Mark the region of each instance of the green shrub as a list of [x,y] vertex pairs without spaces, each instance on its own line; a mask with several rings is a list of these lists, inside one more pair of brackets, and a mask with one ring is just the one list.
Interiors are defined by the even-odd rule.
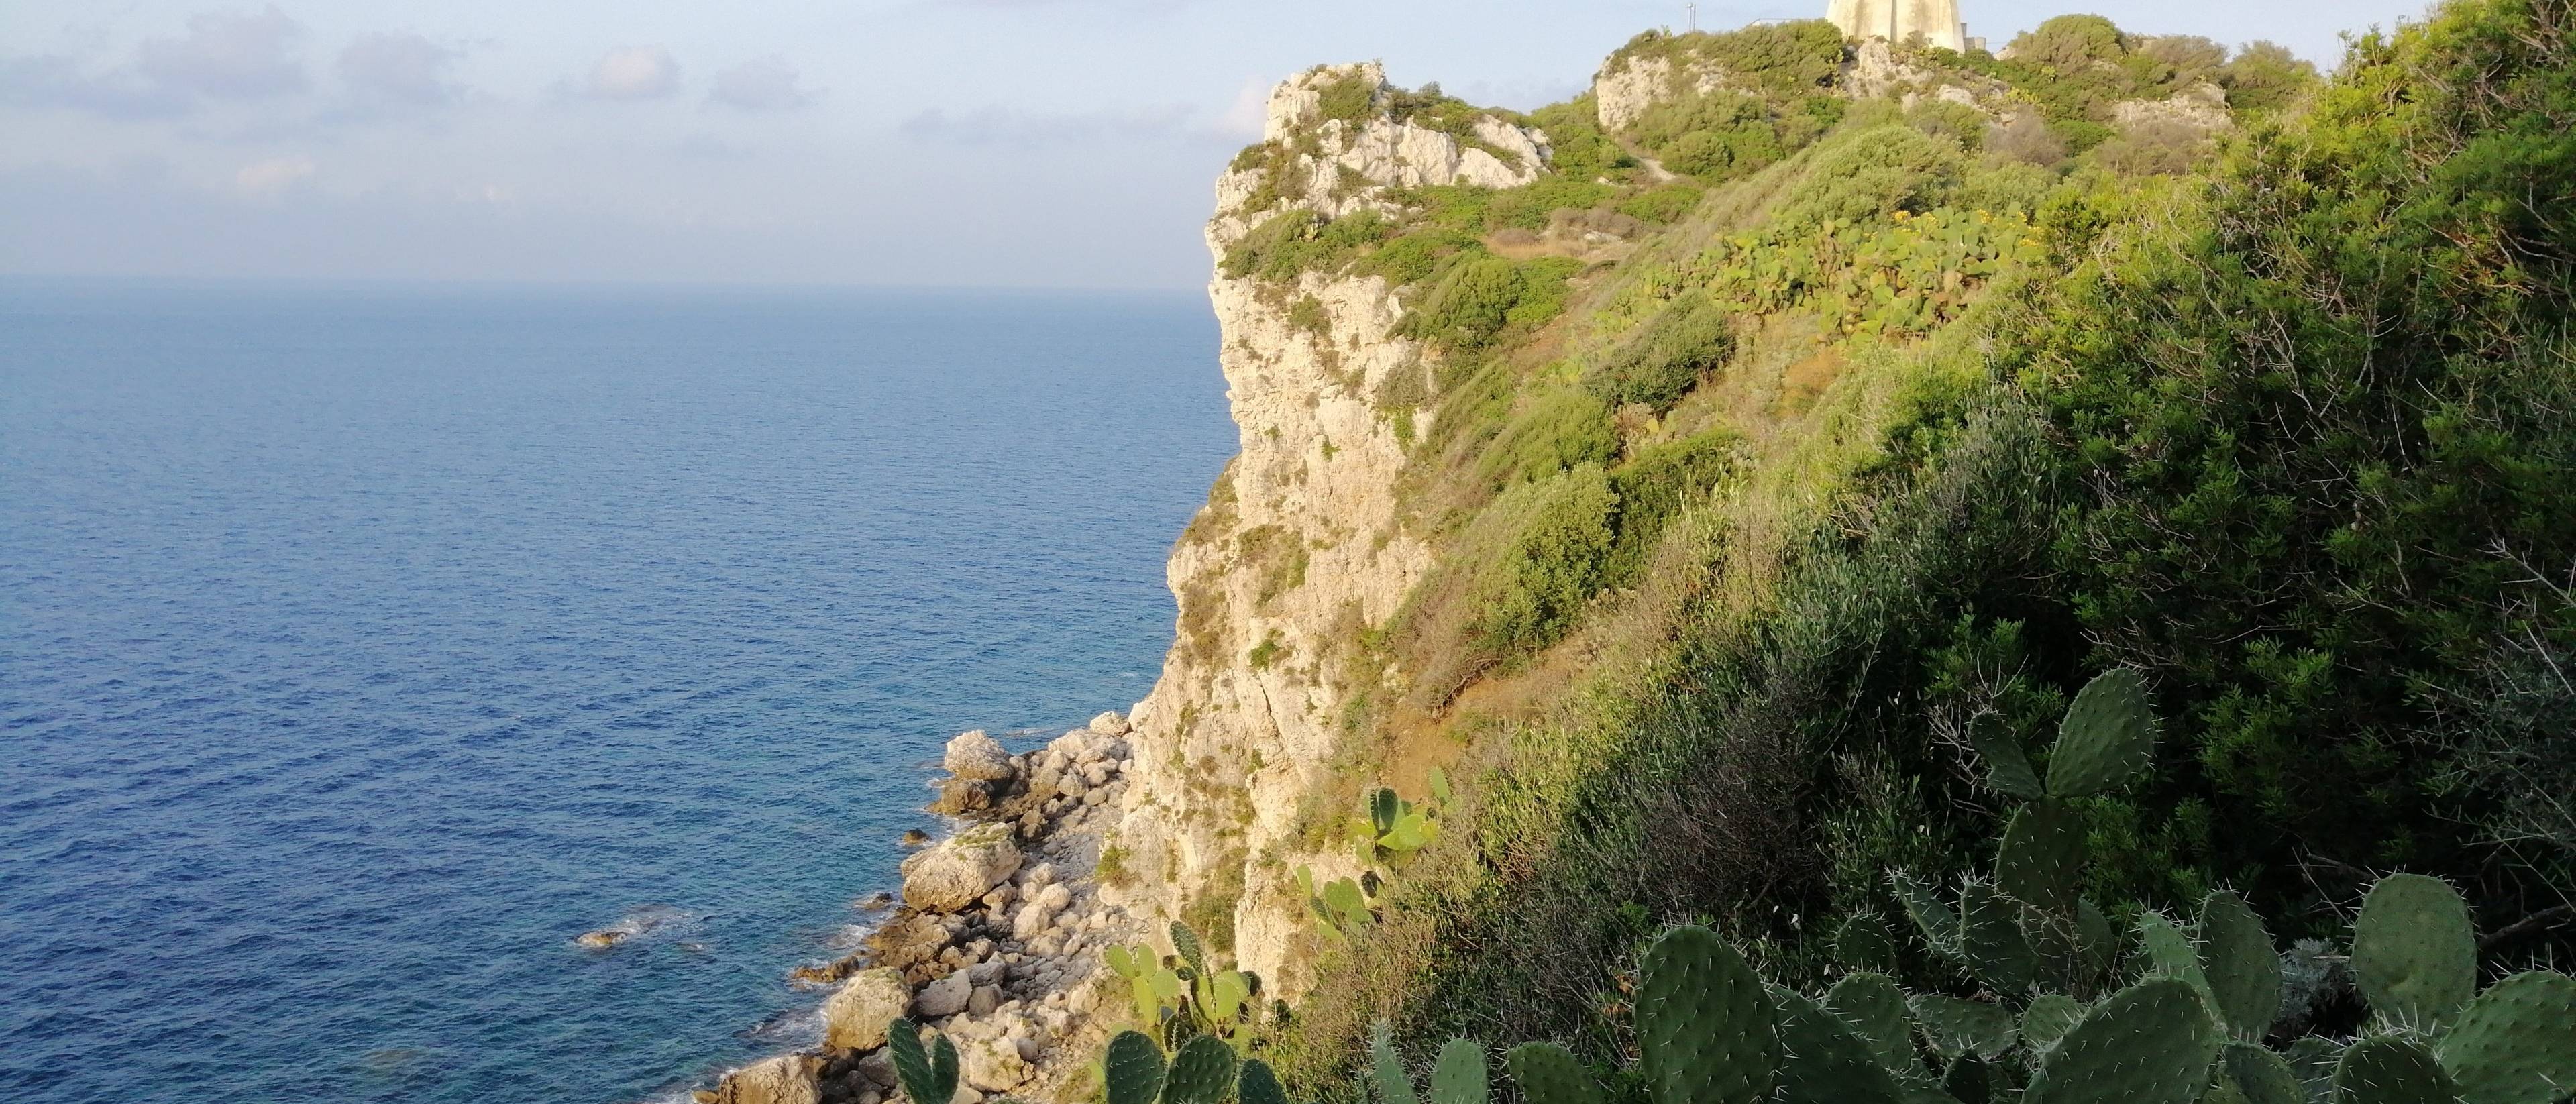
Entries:
[[1256,277],[1275,281],[1288,281],[1307,271],[1334,271],[1383,242],[1394,226],[1375,211],[1361,211],[1331,221],[1309,210],[1291,210],[1265,220],[1228,251],[1220,268],[1230,278]]
[[1906,113],[1906,121],[1925,134],[1950,140],[1965,150],[1973,152],[1982,149],[1991,122],[1985,113],[1967,105],[1941,99],[1927,99]]
[[2226,90],[2231,111],[2248,114],[2268,114],[2280,111],[2320,82],[2315,66],[2291,53],[2287,48],[2265,40],[2249,44],[2220,70],[2215,80]]
[[1619,502],[1599,464],[1585,463],[1552,478],[1511,488],[1488,509],[1509,537],[1503,546],[1471,633],[1483,648],[1503,656],[1521,654],[1551,645],[1569,629],[1600,584],[1601,572],[1614,540],[1611,525]]
[[1494,440],[1483,449],[1476,475],[1487,486],[1501,488],[1514,483],[1547,478],[1585,464],[1601,465],[1617,455],[1619,444],[1611,409],[1595,396],[1571,389],[1555,388],[1535,392],[1513,411]]
[[1965,161],[1958,147],[1901,124],[1871,128],[1840,136],[1820,151],[1802,178],[1802,186],[1778,209],[1777,220],[1783,223],[1816,223],[1865,219],[1900,211],[1921,212],[1939,204],[1961,175]]
[[1377,86],[1355,71],[1335,79],[1318,89],[1318,113],[1321,119],[1356,122],[1374,113]]
[[1705,193],[1703,189],[1688,184],[1674,183],[1639,193],[1620,201],[1614,209],[1651,226],[1659,226],[1677,222],[1695,208]]
[[1483,251],[1472,236],[1435,227],[1416,231],[1391,239],[1353,264],[1353,271],[1366,275],[1378,275],[1399,286],[1418,283],[1432,276],[1446,259],[1463,251]]
[[1421,339],[1455,352],[1472,353],[1484,348],[1507,330],[1525,331],[1544,324],[1562,310],[1568,292],[1567,279],[1581,268],[1579,262],[1551,256],[1522,263],[1487,255],[1461,255],[1399,327],[1400,335]]
[[1739,462],[1741,444],[1731,432],[1713,431],[1683,440],[1650,446],[1610,473],[1610,486],[1620,502],[1615,542],[1603,565],[1602,584],[1613,587],[1632,586],[1641,578],[1664,526],[1685,506],[1706,496]]
[[1545,228],[1553,211],[1564,209],[1587,210],[1606,202],[1618,193],[1617,187],[1559,175],[1543,177],[1534,183],[1493,193],[1486,207],[1485,222],[1489,230],[1510,227],[1533,230]]
[[1675,300],[1602,358],[1584,378],[1585,388],[1614,408],[1635,402],[1663,412],[1698,385],[1705,376],[1719,369],[1733,352],[1735,342],[1728,313],[1704,292],[1690,292]]

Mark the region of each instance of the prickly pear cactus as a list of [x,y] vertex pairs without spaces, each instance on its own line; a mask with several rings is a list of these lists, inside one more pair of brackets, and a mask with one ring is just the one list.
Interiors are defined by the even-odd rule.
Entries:
[[1823,1006],[1851,1027],[1869,1046],[1876,1059],[1892,1074],[1902,1077],[1919,1076],[1922,1071],[1913,1046],[1911,1024],[1904,994],[1891,978],[1877,973],[1854,973],[1838,981],[1826,994]]
[[908,1098],[918,1101],[947,1101],[955,1096],[958,1079],[958,1057],[954,1045],[943,1035],[935,1035],[931,1048],[925,1053],[921,1038],[921,1028],[910,1020],[899,1018],[889,1022],[887,1050],[898,1078]]
[[1386,1024],[1382,1021],[1374,1026],[1371,1042],[1371,1080],[1381,1104],[1419,1104],[1410,1077],[1395,1050]]
[[1963,886],[1960,902],[1961,928],[1960,947],[1970,970],[1978,979],[2002,994],[2020,994],[2029,990],[2038,974],[2039,962],[2022,925],[2021,905],[1990,884],[1974,880]]
[[2227,1028],[2238,1040],[2260,1041],[2273,1021],[2282,1001],[2282,968],[2268,929],[2240,895],[2220,890],[2204,898],[2199,915],[2199,959],[2209,991]]
[[2033,769],[2019,741],[1996,714],[1981,714],[1968,726],[1969,742],[1987,767],[1989,784],[2006,795],[2025,800],[2036,800],[2046,796],[2047,790]]
[[2128,783],[2150,766],[2156,735],[2156,723],[2142,678],[2134,671],[2122,668],[2100,674],[2079,692],[2063,721],[2050,759],[2046,787],[2049,796],[2078,797],[2102,793]]
[[2448,883],[2418,874],[2397,874],[2381,879],[2369,892],[2355,926],[2351,962],[2364,997],[2377,1015],[2400,1026],[2431,1027],[2444,1022],[2476,993],[2476,938],[2466,905]]
[[1108,1104],[1153,1104],[1161,1095],[1167,1064],[1160,1048],[1152,1038],[1138,1031],[1120,1031],[1109,1043],[1103,1066],[1103,1076]]
[[2069,996],[2051,993],[2034,998],[2024,1011],[2021,1021],[2020,1033],[2023,1040],[2035,1051],[2044,1053],[2064,1037],[2084,1015],[2084,1007]]
[[1941,1092],[1959,1104],[1988,1104],[1993,1095],[1994,1076],[1988,1061],[1974,1056],[1967,1056],[1951,1063],[1944,1072],[1941,1082]]
[[1656,1104],[1751,1104],[1771,1094],[1781,1055],[1777,1010],[1761,979],[1732,948],[1706,927],[1688,926],[1668,930],[1646,949],[1640,964],[1641,981],[1635,1013],[1643,1076]]
[[2456,1082],[2466,1104],[2540,1104],[2567,1099],[2576,1084],[2576,979],[2556,972],[2534,971],[2513,975],[2493,985],[2463,1008],[2437,1044],[2437,1056]]
[[1873,1047],[1840,1018],[1791,990],[1773,991],[1780,1012],[1779,1027],[1782,1055],[1778,1075],[1780,1104],[1901,1104],[1904,1093]]
[[2003,892],[2050,913],[2072,918],[2076,910],[2085,858],[2085,826],[2079,813],[2069,803],[2053,798],[2022,806],[2010,818],[1997,855],[1996,879]]
[[1512,1048],[1505,1056],[1506,1067],[1523,1100],[1530,1104],[1603,1104],[1602,1089],[1569,1050],[1555,1043],[1528,1043]]
[[2343,1054],[2333,1077],[2338,1104],[2454,1104],[2460,1093],[2431,1051],[2410,1037],[2383,1034],[2357,1042]]
[[2012,1011],[1999,1005],[1934,994],[1912,996],[1908,1004],[1929,1045],[1946,1059],[1956,1059],[1970,1054],[1992,1059],[2010,1049],[2019,1035]]
[[1856,912],[1846,917],[1836,930],[1833,942],[1835,960],[1849,970],[1891,973],[1899,967],[1894,937],[1883,918],[1873,912]]
[[1472,1039],[1452,1039],[1444,1046],[1434,1067],[1429,1084],[1429,1104],[1484,1104],[1487,1094],[1486,1052],[1482,1044]]
[[[1289,1104],[1285,1091],[1275,1073],[1265,1061],[1256,1058],[1244,1061],[1238,1074],[1237,1099],[1241,1104]],[[1122,1104],[1113,1098],[1112,1104]]]
[[1221,1039],[1211,1035],[1202,1035],[1191,1039],[1174,1055],[1165,1076],[1161,1104],[1219,1104],[1233,1088],[1236,1078],[1237,1059],[1232,1049]]
[[1942,901],[1932,886],[1903,871],[1889,871],[1890,886],[1929,948],[1937,955],[1956,960],[1960,955],[1960,919],[1958,911]]
[[2150,910],[2141,914],[2138,930],[2141,973],[2183,981],[2215,1005],[2206,972],[2201,963],[2198,949],[2192,937],[2173,920],[2161,913]]
[[2188,983],[2159,977],[2122,990],[2088,1013],[2042,1060],[2025,1095],[2026,1104],[2195,1104],[2209,1083],[2210,1067],[2219,1047],[2219,1036],[2202,997]]
[[2277,1054],[2260,1046],[2240,1042],[2226,1045],[2221,1060],[2226,1076],[2250,1104],[2307,1104],[2306,1090],[2287,1061]]

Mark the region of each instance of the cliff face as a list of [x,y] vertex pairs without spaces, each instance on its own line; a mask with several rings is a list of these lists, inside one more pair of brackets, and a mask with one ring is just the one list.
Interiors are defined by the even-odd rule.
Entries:
[[[1311,849],[1292,835],[1307,797],[1329,783],[1353,682],[1343,669],[1367,630],[1385,624],[1430,564],[1430,551],[1399,524],[1394,487],[1405,462],[1404,443],[1426,428],[1430,415],[1394,399],[1425,390],[1420,348],[1392,333],[1404,310],[1383,277],[1305,273],[1288,282],[1227,273],[1227,255],[1264,222],[1304,209],[1329,216],[1385,205],[1388,188],[1463,183],[1506,188],[1535,180],[1546,155],[1544,135],[1483,116],[1461,135],[1392,118],[1380,68],[1358,65],[1320,68],[1281,84],[1270,97],[1264,147],[1274,155],[1267,168],[1240,164],[1220,179],[1207,237],[1219,271],[1209,290],[1222,335],[1221,364],[1242,449],[1174,550],[1166,574],[1179,603],[1179,633],[1155,689],[1134,711],[1132,786],[1111,843],[1114,890],[1160,943],[1167,919],[1186,919],[1222,942],[1228,922],[1240,967],[1259,972],[1272,996],[1296,996],[1308,921],[1292,872],[1305,862],[1322,878],[1357,873],[1339,845]],[[1354,88],[1367,90],[1366,110],[1351,109]],[[1343,114],[1325,117],[1338,91]]]

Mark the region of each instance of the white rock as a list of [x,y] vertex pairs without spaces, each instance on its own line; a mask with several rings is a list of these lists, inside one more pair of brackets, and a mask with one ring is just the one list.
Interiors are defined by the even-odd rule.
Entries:
[[[904,860],[902,867],[904,878],[903,894],[906,904],[925,911],[954,912],[965,909],[1018,870],[1023,860],[1008,824],[982,824]],[[958,921],[952,932],[964,926],[962,918],[953,916],[948,919]]]
[[1104,785],[1110,777],[1111,769],[1107,761],[1096,761],[1085,766],[1082,772],[1082,777],[1092,786]]
[[960,1064],[963,1083],[976,1089],[1000,1093],[1016,1087],[1028,1079],[1030,1071],[1017,1046],[1007,1039],[973,1039],[960,1047]]
[[716,1091],[717,1104],[820,1104],[820,1090],[813,1058],[800,1055],[783,1055],[756,1063],[727,1075]]
[[1093,718],[1088,725],[1089,731],[1111,737],[1124,737],[1131,729],[1128,721],[1116,711],[1106,711]]
[[825,1045],[832,1049],[867,1050],[885,1045],[888,1022],[904,1014],[912,999],[901,970],[889,967],[863,971],[850,977],[822,1006],[821,1014],[825,1023]]
[[1054,912],[1041,900],[1031,900],[1024,904],[1014,918],[1012,926],[1012,938],[1027,943],[1048,931]]
[[989,1016],[1001,1005],[1001,991],[996,985],[981,985],[973,988],[970,992],[966,1010],[970,1016]]
[[989,780],[1006,779],[1014,775],[1010,753],[981,729],[963,733],[951,740],[946,747],[942,765],[954,777],[973,780]]
[[972,982],[967,973],[961,969],[925,985],[913,1003],[913,1009],[920,1017],[933,1018],[954,1015],[965,1010],[972,992]]

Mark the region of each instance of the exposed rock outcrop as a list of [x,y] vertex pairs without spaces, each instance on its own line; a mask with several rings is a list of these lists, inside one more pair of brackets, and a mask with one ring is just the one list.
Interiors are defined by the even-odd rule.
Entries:
[[[1506,189],[1536,180],[1550,152],[1543,133],[1483,115],[1464,136],[1393,118],[1384,110],[1392,94],[1377,63],[1362,63],[1313,69],[1276,87],[1267,102],[1263,144],[1273,156],[1235,164],[1217,183],[1217,212],[1209,227],[1211,240],[1239,241],[1259,217],[1287,203],[1333,217],[1385,204],[1384,188],[1463,184]],[[1357,118],[1324,118],[1326,89],[1356,81],[1373,90],[1366,113]]]
[[956,912],[968,908],[1019,868],[1023,860],[1012,825],[993,823],[978,826],[907,858],[902,865],[904,904],[914,909],[932,912]]

